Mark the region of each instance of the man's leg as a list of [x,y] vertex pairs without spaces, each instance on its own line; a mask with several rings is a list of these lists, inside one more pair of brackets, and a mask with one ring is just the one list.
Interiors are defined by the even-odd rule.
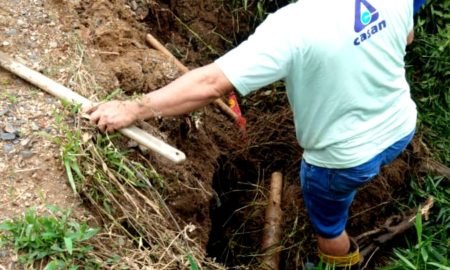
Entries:
[[301,182],[305,205],[313,227],[318,237],[319,256],[328,264],[338,266],[349,267],[358,263],[360,259],[359,252],[355,247],[351,245],[349,237],[345,230],[349,209],[355,195],[357,188],[367,182],[378,174],[381,161],[375,158],[363,166],[348,170],[349,169],[342,170],[323,168],[308,164],[302,160],[301,173]]
[[305,204],[314,229],[318,235],[319,254],[326,255],[331,258],[336,257],[348,258],[353,263],[354,259],[360,256],[354,256],[358,251],[354,249],[346,232],[345,227],[348,217],[348,211],[358,188],[365,184],[378,174],[381,167],[389,163],[397,157],[406,147],[414,135],[414,131],[381,153],[365,163],[356,167],[347,169],[333,169],[323,168],[308,164],[302,160],[300,175]]
[[350,250],[350,240],[346,231],[345,231],[335,238],[329,239],[322,237],[319,235],[317,236],[318,240],[318,246],[319,248],[323,253],[335,256],[344,256],[348,254]]

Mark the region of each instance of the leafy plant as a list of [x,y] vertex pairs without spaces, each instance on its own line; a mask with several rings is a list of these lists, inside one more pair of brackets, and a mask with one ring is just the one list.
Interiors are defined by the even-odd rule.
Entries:
[[422,187],[415,181],[411,182],[413,192],[409,200],[409,204],[412,205],[417,201],[421,201],[430,195],[434,197],[435,205],[433,209],[439,211],[431,216],[429,220],[424,222],[419,214],[417,216],[415,226],[417,238],[417,243],[407,240],[407,247],[402,249],[397,249],[393,252],[395,256],[392,264],[382,269],[389,270],[412,269],[423,270],[430,269],[441,270],[450,269],[449,251],[448,246],[450,243],[449,237],[450,225],[450,190],[443,177],[424,177]]
[[[80,143],[83,139],[81,129],[78,127],[75,128],[69,125],[65,120],[65,112],[55,111],[53,114],[55,120],[55,124],[64,136],[55,136],[57,137],[50,136],[46,133],[40,133],[40,135],[60,146],[61,156],[63,164],[65,168],[69,183],[74,193],[77,194],[77,181],[83,181],[85,178],[81,171],[79,164],[79,160],[81,156],[85,155]],[[62,101],[65,111],[75,114],[81,109],[81,104],[73,105],[65,101]]]
[[[406,57],[407,69],[407,76],[410,83],[412,94],[418,107],[419,115],[419,129],[423,133],[424,142],[429,146],[434,157],[446,165],[450,163],[450,79],[450,16],[448,12],[450,5],[449,1],[430,0],[421,10],[416,18],[415,37],[413,44],[408,48],[408,53]],[[419,215],[416,222],[417,243],[407,240],[407,248],[395,249],[393,261],[386,269],[450,269],[449,252],[450,238],[448,234],[450,230],[450,191],[448,183],[442,178],[426,176],[422,179],[417,179],[411,182],[412,191],[407,205],[415,206],[416,202],[422,200],[431,195],[435,198],[435,205],[432,210],[437,213],[431,215],[430,220],[424,222]]]
[[37,216],[35,209],[29,209],[23,217],[7,221],[0,224],[0,231],[6,232],[1,237],[1,244],[5,244],[12,243],[16,252],[22,254],[19,258],[20,262],[31,267],[36,262],[41,260],[49,262],[44,269],[78,269],[81,265],[92,269],[97,269],[98,265],[89,254],[93,248],[85,242],[98,233],[99,229],[90,228],[85,222],[81,224],[69,218],[72,211],[63,211],[57,207],[49,206],[51,216]]
[[418,107],[419,115],[419,129],[423,131],[425,143],[432,148],[434,156],[446,164],[450,164],[450,129],[449,127],[450,117],[450,16],[448,13],[450,6],[450,1],[428,1],[428,4],[421,11],[416,18],[415,35],[414,41],[408,48],[408,54],[406,55],[407,71],[407,76],[411,87],[412,95]]
[[2,93],[2,98],[6,99],[12,104],[17,104],[18,102],[18,96],[12,93],[6,92],[4,93]]

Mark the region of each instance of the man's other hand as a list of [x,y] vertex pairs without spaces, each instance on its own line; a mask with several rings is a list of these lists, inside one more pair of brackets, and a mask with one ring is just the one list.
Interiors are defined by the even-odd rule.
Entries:
[[138,118],[138,110],[139,106],[137,102],[131,101],[109,101],[111,102],[103,103],[99,104],[87,109],[86,112],[90,117],[90,122],[95,125],[103,132],[112,132],[126,127],[134,123]]

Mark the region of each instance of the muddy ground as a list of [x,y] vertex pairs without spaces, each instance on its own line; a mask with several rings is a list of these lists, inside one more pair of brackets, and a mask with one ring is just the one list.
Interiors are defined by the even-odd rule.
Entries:
[[[154,162],[155,169],[168,181],[161,193],[179,223],[195,225],[197,229],[191,235],[204,249],[207,254],[230,267],[240,265],[258,269],[259,245],[267,196],[269,175],[274,171],[280,170],[285,176],[283,203],[283,236],[282,269],[298,269],[304,262],[315,258],[315,242],[305,211],[298,182],[298,169],[302,151],[297,145],[291,114],[281,86],[274,85],[240,102],[248,124],[248,135],[244,138],[235,125],[214,106],[209,106],[192,115],[165,119],[154,119],[141,124],[142,128],[162,138],[186,153],[188,161],[181,165],[175,165],[151,153],[141,153]],[[237,44],[248,35],[252,27],[251,22],[239,18],[221,1],[207,0],[201,1],[179,0],[166,1],[88,0],[39,0],[9,1],[1,0],[0,25],[1,50],[92,99],[97,100],[121,89],[116,98],[124,99],[158,89],[181,75],[176,66],[163,55],[146,44],[144,35],[151,33],[173,52],[175,56],[191,68],[208,63]],[[62,136],[54,122],[54,113],[62,107],[52,98],[2,70],[0,74],[1,89],[0,114],[2,134],[14,134],[14,139],[2,138],[0,162],[1,176],[0,221],[21,214],[27,207],[54,204],[67,208],[72,207],[81,219],[95,219],[96,213],[88,203],[73,195],[67,183],[57,147],[39,134],[44,132],[54,136]],[[412,155],[407,153],[384,170],[374,181],[359,192],[352,207],[348,230],[353,236],[380,224],[395,211],[395,200],[407,189]],[[0,252],[0,265],[13,265],[15,259],[11,250]],[[384,263],[382,257],[370,267]],[[125,147],[137,148],[124,142]]]

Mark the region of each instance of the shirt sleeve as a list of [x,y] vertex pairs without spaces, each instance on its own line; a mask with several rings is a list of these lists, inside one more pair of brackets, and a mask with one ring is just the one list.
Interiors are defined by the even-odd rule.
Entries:
[[283,10],[278,10],[282,12],[277,12],[271,15],[256,29],[255,33],[237,47],[215,61],[215,62],[241,95],[246,95],[255,90],[286,77],[290,68],[292,50],[288,36],[289,25],[286,25],[286,18]]
[[414,13],[415,15],[424,4],[425,4],[426,0],[414,0]]

